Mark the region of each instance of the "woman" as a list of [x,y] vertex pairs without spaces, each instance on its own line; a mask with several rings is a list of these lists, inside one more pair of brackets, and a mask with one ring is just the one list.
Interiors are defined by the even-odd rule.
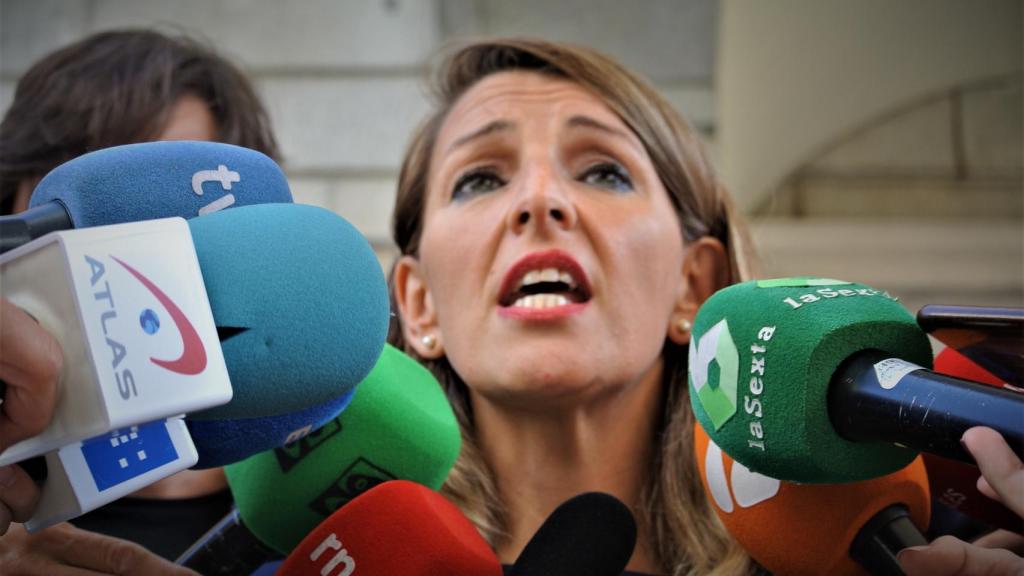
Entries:
[[610,492],[631,507],[638,521],[640,536],[628,570],[664,574],[732,574],[752,572],[752,564],[718,524],[705,499],[691,452],[692,416],[687,392],[685,351],[695,310],[713,291],[749,276],[751,262],[745,230],[691,127],[645,83],[605,56],[588,49],[530,40],[493,40],[463,47],[445,61],[437,78],[438,108],[414,137],[401,171],[392,233],[402,253],[390,278],[401,325],[392,332],[392,342],[421,360],[443,383],[464,430],[464,449],[443,490],[492,542],[502,563],[511,564],[541,523],[558,504],[581,491]]
[[[400,314],[390,339],[429,367],[445,387],[463,429],[463,451],[443,490],[487,536],[504,564],[511,564],[540,524],[559,503],[580,492],[596,490],[612,493],[631,507],[639,522],[638,543],[627,569],[660,574],[743,574],[756,568],[717,523],[704,496],[691,453],[692,416],[687,393],[685,352],[695,311],[715,290],[751,276],[747,234],[692,130],[647,84],[604,56],[587,49],[538,41],[507,39],[468,44],[444,60],[434,83],[439,105],[414,137],[401,171],[393,227],[394,238],[402,253],[391,274],[393,302]],[[1010,552],[947,538],[900,555],[908,574],[1018,573],[1021,560]],[[975,428],[964,439],[986,474],[988,492],[1019,512],[1024,511],[1024,471],[1008,447]]]
[[[13,101],[0,124],[0,215],[25,210],[34,187],[51,169],[86,152],[115,145],[157,140],[205,140],[225,142],[258,150],[277,160],[280,156],[267,114],[249,80],[232,64],[201,43],[184,36],[168,36],[152,30],[119,30],[97,33],[51,53],[33,65],[19,80]],[[188,571],[160,560],[150,551],[172,560],[229,511],[232,501],[221,469],[186,470],[73,520],[75,527],[64,523],[30,536],[17,526],[0,539],[0,572],[53,574],[72,566],[102,572],[153,574]],[[0,378],[8,382],[8,400],[21,398],[23,405],[33,407],[33,423],[16,421],[26,412],[5,404],[0,415],[0,450],[44,427],[49,419],[62,357],[58,344],[24,312],[0,298],[0,342],[8,352],[0,358]],[[0,467],[0,536],[5,533],[11,520],[22,521],[31,516],[39,491],[19,465]]]

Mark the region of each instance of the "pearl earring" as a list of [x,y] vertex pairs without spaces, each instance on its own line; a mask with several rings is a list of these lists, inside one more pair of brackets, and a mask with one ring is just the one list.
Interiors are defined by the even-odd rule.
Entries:
[[437,338],[432,334],[426,334],[420,338],[422,345],[430,351],[433,351],[437,344]]
[[692,329],[692,325],[690,321],[686,318],[682,318],[677,321],[677,328],[680,332],[684,334],[688,334]]

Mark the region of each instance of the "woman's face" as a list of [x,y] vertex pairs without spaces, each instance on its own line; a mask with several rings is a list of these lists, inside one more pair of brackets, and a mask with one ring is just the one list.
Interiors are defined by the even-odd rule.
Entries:
[[[473,392],[504,401],[593,397],[624,383],[658,382],[662,345],[685,296],[683,240],[677,215],[639,138],[597,97],[576,83],[530,72],[516,71],[489,75],[460,98],[441,127],[431,161],[419,258],[402,260],[399,293],[407,336],[424,356],[444,354]],[[417,342],[425,333],[437,336],[439,345],[431,351]]]

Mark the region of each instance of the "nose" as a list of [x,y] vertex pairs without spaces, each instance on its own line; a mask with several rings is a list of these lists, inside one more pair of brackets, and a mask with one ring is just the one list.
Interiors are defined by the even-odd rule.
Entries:
[[545,168],[537,168],[523,182],[524,189],[517,198],[508,215],[508,227],[516,233],[522,233],[532,228],[539,232],[545,232],[557,229],[569,230],[576,225],[577,215],[575,208],[566,192],[565,184],[554,170]]

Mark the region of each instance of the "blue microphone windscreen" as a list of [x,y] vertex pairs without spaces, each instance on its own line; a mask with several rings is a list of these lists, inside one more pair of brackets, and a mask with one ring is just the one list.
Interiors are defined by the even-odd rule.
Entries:
[[271,159],[258,151],[223,143],[190,141],[163,141],[123,145],[101,149],[75,158],[55,168],[42,179],[31,196],[30,208],[55,200],[65,206],[76,228],[97,226],[177,216],[191,218],[231,207],[267,203],[292,203],[292,195],[281,168]]
[[336,399],[352,390],[373,368],[383,349],[389,322],[389,301],[382,269],[368,242],[354,227],[339,216],[322,208],[293,204],[263,204],[222,211],[189,221],[203,278],[218,331],[234,395],[230,403],[188,415],[195,420],[254,418],[295,412]]
[[185,418],[188,429],[200,458],[193,469],[202,469],[222,466],[243,460],[254,454],[279,447],[299,439],[320,428],[343,412],[353,398],[356,388],[346,394],[325,404],[312,406],[296,412],[259,418],[226,419],[222,420],[196,420]]

